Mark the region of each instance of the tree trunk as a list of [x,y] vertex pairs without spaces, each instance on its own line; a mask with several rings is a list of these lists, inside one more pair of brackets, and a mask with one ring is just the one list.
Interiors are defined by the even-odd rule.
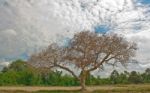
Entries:
[[86,84],[85,86],[86,80],[86,71],[82,71],[81,73],[80,80],[81,89],[82,91],[86,91]]
[[86,90],[85,79],[83,78],[81,78],[81,83],[80,81],[81,85],[81,90],[84,91]]

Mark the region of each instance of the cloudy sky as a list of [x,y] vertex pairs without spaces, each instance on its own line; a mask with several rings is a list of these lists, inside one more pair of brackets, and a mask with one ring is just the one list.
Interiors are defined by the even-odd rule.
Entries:
[[0,65],[8,64],[7,62],[20,58],[22,59],[26,59],[33,53],[47,46],[51,42],[56,42],[65,43],[68,38],[72,37],[73,33],[80,31],[86,30],[90,30],[99,33],[114,32],[120,34],[122,34],[129,39],[137,43],[139,48],[136,59],[140,62],[138,66],[129,66],[128,68],[133,70],[142,70],[145,68],[150,67],[150,0],[0,0]]

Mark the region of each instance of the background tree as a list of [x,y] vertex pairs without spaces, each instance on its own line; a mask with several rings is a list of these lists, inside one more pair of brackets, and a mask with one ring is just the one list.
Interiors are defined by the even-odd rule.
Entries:
[[118,81],[119,84],[128,84],[128,77],[125,73],[121,73],[119,76]]
[[110,78],[111,82],[112,80],[112,84],[117,84],[118,83],[119,75],[118,71],[116,70],[115,70],[111,73]]
[[136,84],[144,82],[142,80],[142,79],[141,75],[135,71],[132,71],[130,74],[128,79],[130,83],[135,83]]
[[37,70],[26,62],[21,60],[17,60],[15,61],[10,64],[9,65],[9,66],[4,68],[2,71],[0,78],[1,82],[0,80],[0,85],[38,85],[39,81],[38,73]]
[[[65,70],[69,72],[78,80],[79,80],[83,91],[84,89],[85,91],[85,81],[90,72],[103,68],[103,65],[106,64],[110,64],[114,66],[117,62],[119,62],[124,65],[130,61],[131,57],[133,57],[135,56],[136,44],[128,41],[126,39],[115,34],[108,34],[102,35],[87,31],[83,31],[83,32],[76,33],[69,43],[66,47],[61,47],[56,44],[51,44],[48,48],[37,54],[32,55],[30,59],[29,60],[30,64],[31,64],[37,67],[46,66],[44,67],[53,68],[53,67],[57,68],[57,67]],[[77,69],[79,72],[80,70],[80,74],[78,76],[74,69]]]
[[146,83],[150,83],[150,68],[147,68],[143,74],[142,73],[143,81]]

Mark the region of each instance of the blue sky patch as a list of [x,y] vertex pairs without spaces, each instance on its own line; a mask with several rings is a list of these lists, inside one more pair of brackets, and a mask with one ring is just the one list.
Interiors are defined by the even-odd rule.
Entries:
[[21,55],[17,56],[8,56],[0,57],[0,59],[4,59],[2,60],[4,61],[17,60],[18,59],[27,60],[29,57],[27,53],[22,53]]
[[136,0],[142,4],[150,4],[150,0]]
[[106,25],[98,25],[100,26],[96,26],[95,29],[94,27],[95,33],[99,33],[104,34],[110,30],[108,26]]
[[27,60],[29,57],[27,53],[23,53],[20,55],[20,59]]
[[142,29],[142,26],[139,24],[135,25],[133,27],[134,32],[137,32]]

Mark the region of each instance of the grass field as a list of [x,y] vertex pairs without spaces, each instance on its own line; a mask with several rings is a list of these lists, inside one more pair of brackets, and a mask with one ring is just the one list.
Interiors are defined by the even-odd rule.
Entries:
[[[98,86],[88,86],[87,89],[88,91],[85,93],[150,93],[150,84],[140,84],[138,85],[114,85]],[[78,90],[80,90],[80,87],[14,87],[10,86],[8,87],[4,86],[6,87],[0,87],[0,93],[82,93]]]

